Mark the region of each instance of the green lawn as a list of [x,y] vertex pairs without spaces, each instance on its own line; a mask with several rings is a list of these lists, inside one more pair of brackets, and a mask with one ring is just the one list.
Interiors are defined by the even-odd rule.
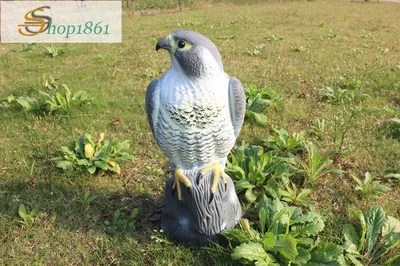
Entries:
[[[67,52],[63,55],[52,58],[45,56],[43,50],[46,45],[35,44],[32,52],[15,53],[10,50],[20,45],[0,44],[0,102],[5,101],[8,95],[38,97],[38,91],[42,89],[42,75],[52,74],[59,84],[65,83],[73,92],[84,90],[94,99],[92,105],[52,115],[41,115],[16,108],[0,108],[0,265],[232,265],[229,248],[217,246],[200,248],[176,243],[158,231],[160,226],[140,218],[134,231],[106,222],[118,208],[125,215],[147,198],[155,202],[163,199],[164,184],[170,173],[168,162],[156,144],[147,123],[144,107],[144,99],[146,88],[150,81],[168,70],[170,57],[164,52],[155,52],[155,46],[158,39],[179,28],[197,31],[210,38],[220,50],[225,70],[230,75],[239,78],[245,85],[275,86],[283,100],[282,109],[268,111],[268,125],[258,126],[246,122],[237,142],[256,143],[275,128],[284,128],[290,133],[304,131],[308,132],[316,119],[334,120],[335,116],[347,118],[342,107],[322,101],[326,86],[334,88],[345,82],[360,81],[362,92],[369,95],[361,105],[365,111],[355,117],[344,140],[341,156],[335,160],[334,166],[345,171],[343,176],[325,175],[312,190],[311,199],[318,211],[327,217],[325,230],[320,237],[341,244],[340,224],[357,221],[352,214],[353,209],[367,210],[370,206],[381,205],[387,214],[400,218],[399,182],[381,179],[391,190],[382,195],[366,197],[353,190],[357,183],[349,176],[352,174],[362,178],[367,171],[380,178],[389,173],[400,173],[400,141],[392,134],[396,129],[390,119],[400,117],[400,4],[387,2],[362,4],[348,1],[318,1],[314,2],[293,2],[250,5],[205,5],[196,9],[150,16],[136,16],[125,10],[123,16],[123,44],[56,44]],[[103,131],[107,137],[130,141],[135,160],[121,165],[121,174],[103,174],[91,175],[85,172],[63,172],[55,167],[61,146],[69,146],[85,132],[90,132],[96,139]],[[19,223],[18,207],[21,203],[31,209],[40,204],[38,215],[33,226],[28,228]],[[309,133],[304,136],[325,152],[333,149],[334,128],[328,128],[319,140]],[[87,206],[80,201],[87,191],[98,197]],[[251,48],[266,43],[260,55],[250,55]],[[110,122],[119,118],[122,122],[116,126]]]

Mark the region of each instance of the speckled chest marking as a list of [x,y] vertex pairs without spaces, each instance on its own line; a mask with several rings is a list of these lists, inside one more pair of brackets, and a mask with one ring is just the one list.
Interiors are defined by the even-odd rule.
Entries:
[[186,127],[195,127],[200,129],[204,129],[217,122],[220,115],[224,107],[224,106],[209,107],[205,106],[194,106],[191,108],[183,108],[171,106],[165,106],[166,109],[171,119],[177,124]]

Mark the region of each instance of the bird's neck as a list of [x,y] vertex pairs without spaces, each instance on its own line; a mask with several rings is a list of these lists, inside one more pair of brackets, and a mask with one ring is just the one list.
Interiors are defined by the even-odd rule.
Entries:
[[171,61],[170,70],[174,72],[176,76],[180,76],[185,77],[194,81],[197,80],[212,80],[220,77],[225,74],[223,70],[221,70],[219,66],[216,66],[208,65],[199,69],[199,75],[193,76],[188,76],[183,70],[180,66],[179,64],[175,64]]

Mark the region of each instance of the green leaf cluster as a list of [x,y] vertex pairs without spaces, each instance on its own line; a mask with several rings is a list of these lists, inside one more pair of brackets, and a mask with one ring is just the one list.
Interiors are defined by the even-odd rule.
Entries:
[[345,251],[345,256],[348,263],[357,266],[380,265],[400,265],[400,221],[394,217],[386,215],[381,206],[376,206],[371,208],[364,214],[360,211],[354,211],[355,215],[359,218],[360,224],[357,228],[350,224],[343,225],[343,234],[344,242],[342,246]]
[[50,46],[48,46],[44,47],[44,54],[52,58],[59,56],[65,53],[65,50],[62,48],[52,45]]
[[53,89],[48,92],[39,91],[42,97],[41,101],[43,102],[44,108],[46,111],[51,113],[58,110],[63,111],[67,111],[72,105],[79,106],[89,103],[93,100],[88,97],[88,96],[86,91],[79,91],[74,94],[72,94],[70,90],[66,84],[61,84],[64,90],[63,94],[58,88]]
[[72,93],[66,84],[61,84],[61,89],[54,83],[50,83],[46,82],[45,88],[50,88],[50,90],[46,92],[42,91],[39,91],[39,98],[34,98],[27,96],[21,96],[17,98],[13,95],[9,95],[6,100],[0,103],[0,107],[5,108],[9,108],[13,106],[22,108],[27,111],[33,111],[40,112],[53,113],[57,111],[66,112],[73,106],[82,106],[86,104],[90,104],[93,99],[89,98],[86,91],[79,91],[75,93]]
[[369,95],[361,92],[363,85],[362,81],[356,77],[350,77],[342,77],[333,88],[331,87],[326,87],[325,92],[322,98],[323,101],[329,103],[333,105],[337,105],[356,104],[363,102]]
[[238,260],[253,261],[257,265],[344,265],[344,258],[341,246],[330,243],[326,244],[320,244],[313,239],[324,229],[324,222],[321,215],[313,211],[305,212],[300,208],[287,205],[287,203],[274,199],[263,197],[260,204],[259,217],[260,231],[253,230],[248,223],[241,223],[243,229],[227,229],[221,233],[232,243],[241,243],[232,250],[231,259]]
[[[246,202],[251,203],[255,203],[264,195],[268,195],[275,199],[280,199],[298,206],[310,206],[307,196],[311,193],[311,189],[298,189],[296,185],[288,179],[303,174],[309,182],[314,186],[319,178],[328,173],[342,174],[341,170],[330,167],[333,161],[330,159],[335,153],[331,152],[326,155],[320,154],[312,144],[307,144],[299,138],[290,138],[286,131],[282,130],[275,130],[279,133],[272,138],[267,138],[267,144],[270,151],[265,152],[263,147],[255,145],[250,145],[243,143],[231,154],[230,159],[227,163],[226,171],[232,178],[235,182],[236,191],[240,196],[243,195]],[[298,151],[304,146],[308,156],[304,159],[291,153],[290,151]]]
[[75,150],[70,150],[67,146],[62,146],[61,149],[64,160],[58,162],[57,167],[70,171],[78,168],[81,169],[86,169],[90,174],[94,174],[99,169],[104,170],[108,170],[113,172],[120,173],[120,168],[119,163],[136,158],[128,152],[130,146],[129,141],[118,142],[114,139],[104,139],[104,133],[100,134],[100,137],[96,143],[94,141],[89,133],[86,133],[78,139],[75,144]]
[[258,56],[263,54],[263,51],[266,46],[266,44],[260,44],[250,48],[247,52],[249,55],[254,56]]
[[332,125],[324,119],[317,119],[314,121],[314,125],[311,125],[311,126],[308,132],[310,133],[308,134],[314,135],[316,138],[321,139],[327,134],[327,129],[331,128]]
[[333,162],[334,161],[330,159],[335,155],[335,151],[331,151],[325,155],[321,154],[316,148],[313,144],[309,144],[305,145],[307,153],[307,158],[304,162],[300,157],[290,154],[290,157],[295,161],[299,168],[305,175],[312,185],[315,185],[318,179],[324,175],[328,173],[332,173],[341,175],[343,172],[339,169],[334,168],[330,167]]
[[378,194],[383,194],[388,191],[390,190],[390,188],[386,186],[381,184],[378,180],[374,180],[373,176],[368,172],[366,172],[363,180],[359,179],[356,175],[351,175],[354,180],[357,184],[355,188],[356,191],[360,191],[363,195],[368,196]]
[[311,189],[306,188],[298,189],[298,187],[292,182],[290,182],[286,176],[282,176],[281,180],[282,180],[284,188],[284,189],[278,187],[280,196],[283,201],[293,204],[293,205],[309,207],[311,206],[308,196],[311,193]]
[[253,145],[247,145],[244,143],[236,150],[235,154],[231,153],[231,161],[228,161],[226,171],[232,178],[235,182],[235,188],[237,193],[243,193],[247,202],[251,203],[257,200],[269,190],[268,180],[272,178],[278,178],[284,174],[288,175],[295,169],[290,164],[290,159],[278,157],[274,156],[273,152],[264,152],[264,147]]
[[33,46],[36,44],[34,43],[23,43],[23,44],[16,48],[11,49],[12,52],[17,53],[32,52],[33,50]]
[[255,85],[251,85],[244,88],[246,97],[246,104],[245,119],[249,121],[258,125],[266,125],[268,120],[265,114],[266,110],[271,107],[279,108],[283,100],[278,96],[278,92],[277,88],[271,87],[265,87],[259,90]]
[[131,215],[124,215],[124,213],[119,210],[119,209],[114,212],[111,219],[108,219],[104,221],[104,225],[110,226],[112,225],[122,230],[135,230],[136,228],[136,224],[139,213],[139,209],[138,208],[134,208],[130,214]]
[[19,205],[18,213],[21,219],[23,220],[17,221],[22,224],[26,227],[28,228],[32,227],[35,221],[35,219],[38,213],[39,207],[39,205],[37,205],[31,210],[28,209],[22,204]]
[[263,144],[268,148],[266,149],[271,150],[276,154],[282,156],[286,156],[290,153],[296,153],[301,149],[305,147],[306,143],[304,139],[304,132],[294,133],[291,137],[285,129],[273,129],[275,134],[267,136],[263,140]]

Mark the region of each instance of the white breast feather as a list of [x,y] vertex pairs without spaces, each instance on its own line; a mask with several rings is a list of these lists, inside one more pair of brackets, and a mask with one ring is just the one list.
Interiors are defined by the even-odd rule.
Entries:
[[[156,134],[156,138],[163,152],[169,157],[171,164],[186,169],[201,168],[214,162],[218,162],[224,167],[226,158],[235,141],[234,132],[229,111],[229,99],[228,95],[229,77],[226,73],[219,71],[219,73],[211,69],[210,75],[205,75],[205,78],[193,80],[183,74],[183,71],[176,67],[173,67],[164,75],[160,79],[160,101],[157,127]],[[210,54],[205,53],[207,60],[214,60]]]

